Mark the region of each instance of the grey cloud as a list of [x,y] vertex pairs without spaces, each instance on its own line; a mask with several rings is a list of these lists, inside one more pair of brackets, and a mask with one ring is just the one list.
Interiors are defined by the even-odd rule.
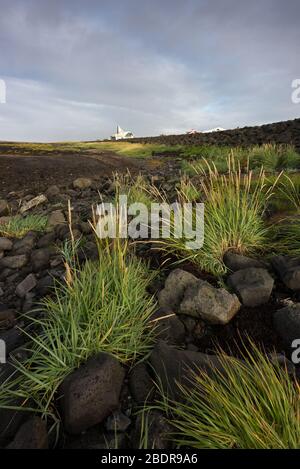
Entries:
[[154,134],[169,131],[184,131],[190,127],[203,128],[218,126],[231,127],[293,118],[299,116],[299,107],[291,102],[291,81],[300,76],[299,57],[297,47],[300,37],[298,22],[300,7],[298,0],[284,2],[277,0],[242,2],[235,0],[188,0],[184,2],[177,0],[142,2],[135,0],[116,0],[112,2],[73,0],[42,0],[12,1],[0,0],[0,78],[6,78],[8,87],[8,103],[0,107],[0,139],[25,139],[32,140],[73,139],[106,137],[118,122],[141,135]]

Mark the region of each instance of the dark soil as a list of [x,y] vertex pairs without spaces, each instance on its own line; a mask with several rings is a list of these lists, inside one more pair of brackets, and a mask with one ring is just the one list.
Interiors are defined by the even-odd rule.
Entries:
[[206,353],[213,354],[220,348],[229,354],[240,358],[247,349],[248,339],[255,343],[258,347],[267,352],[282,352],[284,349],[278,336],[274,330],[272,322],[272,316],[275,311],[280,308],[280,305],[270,302],[265,305],[260,306],[256,308],[250,308],[242,307],[238,314],[234,317],[232,321],[224,326],[213,326],[209,328],[209,333],[205,334],[197,343],[199,351]]
[[102,152],[101,154],[90,156],[74,154],[58,154],[35,156],[8,154],[0,154],[0,195],[6,196],[8,192],[30,189],[34,191],[42,192],[50,186],[54,184],[58,185],[62,184],[65,185],[69,184],[78,177],[90,177],[95,178],[107,175],[111,175],[113,171],[124,172],[128,169],[133,174],[145,166],[145,162],[135,159],[117,155],[111,152]]

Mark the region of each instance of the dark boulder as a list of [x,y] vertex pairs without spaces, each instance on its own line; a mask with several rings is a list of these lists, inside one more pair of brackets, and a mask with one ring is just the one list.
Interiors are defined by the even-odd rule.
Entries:
[[267,270],[259,268],[252,267],[237,271],[228,277],[228,284],[235,292],[245,306],[253,307],[268,303],[274,284],[274,280],[268,272]]
[[63,421],[66,431],[72,434],[77,434],[98,423],[100,423],[118,408],[120,393],[124,377],[124,370],[117,360],[109,354],[103,353],[99,353],[98,355],[89,359],[85,364],[65,378],[59,390],[59,401],[61,406]]
[[48,449],[48,437],[46,425],[44,421],[39,417],[32,417],[22,424],[15,436],[13,440],[7,447],[7,449]]
[[294,258],[289,257],[285,256],[276,256],[271,259],[272,266],[283,282],[289,289],[296,291],[300,290],[300,257]]
[[144,363],[138,363],[131,371],[129,375],[129,387],[133,398],[138,405],[144,405],[145,401],[149,401],[153,398],[154,392],[154,384],[152,379],[148,372],[147,367]]
[[151,354],[149,360],[156,378],[161,384],[164,391],[172,397],[180,397],[180,392],[176,383],[190,385],[191,371],[202,370],[208,373],[213,373],[216,368],[222,370],[223,368],[218,357],[215,355],[208,355],[200,352],[196,352],[185,350],[179,350],[161,341],[156,345]]
[[157,339],[163,340],[170,344],[177,345],[183,344],[185,339],[185,328],[183,323],[178,317],[175,313],[166,313],[161,308],[152,315],[150,320],[151,324],[155,330],[155,335]]
[[263,263],[261,261],[242,255],[229,251],[228,250],[225,254],[223,259],[225,264],[227,268],[234,272],[239,270],[246,269],[252,267],[261,268],[265,267]]
[[169,275],[166,280],[164,289],[159,292],[158,298],[159,304],[162,309],[166,311],[173,311],[178,309],[180,304],[182,300],[186,289],[191,285],[197,282],[197,278],[192,274],[181,269],[174,269]]
[[202,280],[198,280],[185,289],[184,297],[180,304],[179,313],[201,319],[211,324],[227,324],[236,314],[239,310],[241,305],[236,295],[230,293],[226,290],[222,288],[215,288],[207,282]]
[[291,304],[281,309],[276,311],[273,315],[273,321],[275,329],[283,341],[285,346],[289,349],[292,345],[293,341],[300,338],[300,304]]

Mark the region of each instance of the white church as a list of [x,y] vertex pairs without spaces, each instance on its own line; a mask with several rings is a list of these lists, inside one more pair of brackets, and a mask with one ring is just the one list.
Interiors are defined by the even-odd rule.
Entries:
[[117,132],[110,137],[112,141],[113,140],[119,140],[123,139],[132,138],[134,137],[133,133],[131,131],[127,131],[123,130],[118,124],[117,128]]

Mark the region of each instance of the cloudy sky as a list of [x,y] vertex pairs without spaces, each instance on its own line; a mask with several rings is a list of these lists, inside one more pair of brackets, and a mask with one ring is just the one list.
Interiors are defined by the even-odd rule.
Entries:
[[225,128],[279,121],[300,116],[300,104],[292,104],[291,97],[293,80],[300,77],[300,26],[300,0],[143,0],[0,0],[0,79],[5,80],[7,89],[7,104],[0,104],[0,140],[44,141],[93,139],[108,137],[118,124],[138,135],[184,132],[191,128],[204,129],[220,126]]

